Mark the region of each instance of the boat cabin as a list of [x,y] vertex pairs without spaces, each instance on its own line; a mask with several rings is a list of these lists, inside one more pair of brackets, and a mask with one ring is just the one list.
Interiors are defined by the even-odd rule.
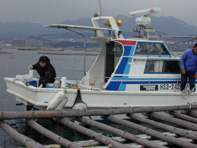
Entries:
[[[152,41],[122,40],[111,40],[103,45],[102,51],[100,53],[96,61],[90,70],[86,74],[86,75],[82,81],[85,85],[94,85],[94,87],[104,88],[106,90],[126,91],[127,90],[132,91],[138,89],[134,86],[141,84],[158,84],[160,78],[160,81],[165,79],[167,84],[170,79],[168,78],[174,78],[174,81],[170,84],[180,83],[180,58],[175,58],[171,55],[169,51],[163,42],[159,41]],[[131,85],[135,87],[127,87]]]
[[[180,86],[180,58],[173,57],[163,41],[152,40],[136,38],[124,39],[123,35],[118,33],[121,32],[116,24],[115,19],[106,17],[102,19],[106,19],[112,23],[111,27],[114,32],[112,37],[105,37],[101,30],[96,32],[96,37],[92,38],[94,40],[100,43],[102,47],[102,49],[95,62],[91,68],[86,74],[80,83],[81,84],[95,87],[96,88],[102,88],[103,90],[116,91],[136,91],[153,90],[157,91],[165,84],[169,85],[170,88],[172,84],[173,86],[172,92],[178,90]],[[101,19],[100,17],[98,18],[93,18],[93,23],[95,27],[99,27],[96,20]]]

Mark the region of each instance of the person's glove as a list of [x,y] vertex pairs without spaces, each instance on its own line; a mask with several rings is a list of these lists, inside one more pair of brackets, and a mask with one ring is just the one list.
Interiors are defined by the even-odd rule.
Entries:
[[41,88],[43,87],[43,84],[42,84],[38,87]]
[[33,70],[33,66],[28,66],[29,71],[30,70]]

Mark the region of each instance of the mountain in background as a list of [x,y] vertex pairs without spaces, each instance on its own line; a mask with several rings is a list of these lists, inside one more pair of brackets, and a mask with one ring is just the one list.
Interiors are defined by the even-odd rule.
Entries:
[[[40,24],[38,24],[27,22],[9,22],[7,23],[0,23],[0,38],[2,39],[15,38],[25,38],[31,36],[37,36],[51,34],[56,34],[56,35],[66,33],[61,29],[47,28]],[[161,16],[163,17],[159,17],[151,16],[152,22],[150,26],[150,27],[154,27],[157,31],[159,35],[163,34],[164,35],[197,35],[197,26],[191,25],[185,22],[184,21],[171,16],[167,17]],[[120,27],[125,37],[129,37],[131,34],[132,29],[135,27],[135,17],[129,17],[122,15],[120,15],[114,18],[122,20],[122,23],[124,25]],[[75,25],[92,26],[91,19],[89,18],[79,18],[81,19],[73,20],[66,20],[61,23],[62,24],[71,24]],[[67,34],[70,38],[75,37],[72,32],[66,32]],[[80,36],[77,38],[81,38]]]

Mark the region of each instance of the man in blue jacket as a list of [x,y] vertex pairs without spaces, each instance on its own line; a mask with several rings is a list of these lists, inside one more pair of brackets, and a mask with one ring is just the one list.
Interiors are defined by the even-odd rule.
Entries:
[[195,44],[193,48],[185,51],[181,59],[181,64],[180,62],[181,66],[181,90],[182,92],[185,88],[186,83],[187,85],[187,78],[189,77],[190,90],[193,92],[195,91],[195,80],[197,77],[197,44]]

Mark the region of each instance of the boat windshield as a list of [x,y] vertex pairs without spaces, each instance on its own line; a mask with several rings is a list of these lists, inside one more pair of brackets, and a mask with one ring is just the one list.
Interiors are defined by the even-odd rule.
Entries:
[[180,73],[180,60],[176,59],[178,60],[166,60],[168,59],[160,60],[149,60],[151,59],[147,60],[146,68],[145,69],[145,73],[166,73],[164,74],[169,73],[178,73],[176,74]]
[[163,43],[147,42],[139,42],[137,46],[135,54],[145,54],[152,55],[150,54],[157,55],[169,55],[169,53],[167,49]]

